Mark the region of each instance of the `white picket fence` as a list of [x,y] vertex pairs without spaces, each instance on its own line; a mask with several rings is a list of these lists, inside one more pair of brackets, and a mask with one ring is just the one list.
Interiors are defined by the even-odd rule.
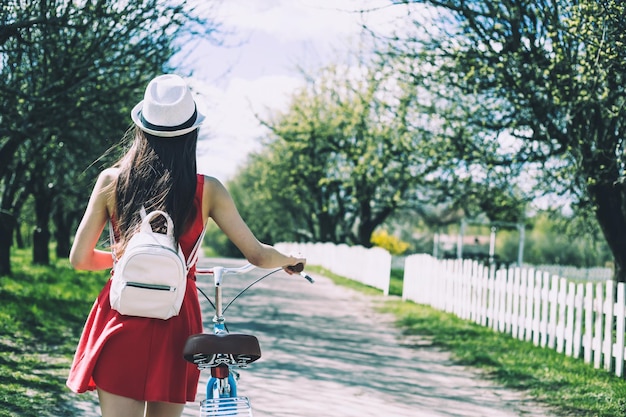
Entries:
[[614,373],[621,378],[624,374],[626,299],[625,284],[612,281],[577,284],[555,275],[530,269],[515,268],[496,271],[469,260],[438,260],[429,255],[417,254],[406,258],[404,276],[403,299],[431,306],[525,341],[530,341],[537,346],[546,347],[575,358],[583,358],[585,362]]
[[360,246],[349,246],[344,244],[322,243],[283,243],[273,245],[280,251],[286,253],[302,253],[307,259],[308,264],[320,266],[336,274],[382,290],[384,294],[388,296],[389,290],[392,257],[387,250],[378,247],[368,248]]
[[579,268],[571,266],[553,265],[532,265],[526,264],[522,267],[543,271],[547,271],[551,274],[556,275],[574,280],[589,281],[601,281],[612,280],[614,272],[612,268],[603,267]]

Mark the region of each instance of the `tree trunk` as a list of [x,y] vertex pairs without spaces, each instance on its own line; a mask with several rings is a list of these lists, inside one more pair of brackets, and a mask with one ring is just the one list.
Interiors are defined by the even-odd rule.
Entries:
[[358,226],[356,240],[358,244],[366,248],[371,248],[373,245],[371,241],[371,237],[376,226],[370,221],[366,219],[362,219]]
[[14,228],[16,223],[14,217],[10,214],[0,211],[0,276],[12,275],[10,256],[10,252]]
[[589,188],[590,193],[594,198],[596,205],[596,216],[608,244],[614,257],[614,279],[618,282],[626,282],[626,217],[623,192],[614,185],[605,185],[599,184]]
[[35,204],[36,224],[33,236],[33,263],[41,265],[49,265],[50,261],[49,251],[50,235],[49,225],[51,208],[52,204],[52,199],[48,196],[40,194],[35,197]]
[[336,226],[332,220],[331,216],[326,212],[318,213],[317,233],[313,234],[315,241],[324,242],[336,242],[335,234]]
[[25,247],[24,237],[23,236],[20,229],[21,225],[17,223],[14,230],[15,234],[15,240],[16,244],[19,249],[24,249]]
[[70,216],[58,209],[53,216],[53,220],[55,225],[55,233],[54,235],[56,243],[56,255],[57,259],[69,258],[70,248],[70,244],[71,234],[69,220]]

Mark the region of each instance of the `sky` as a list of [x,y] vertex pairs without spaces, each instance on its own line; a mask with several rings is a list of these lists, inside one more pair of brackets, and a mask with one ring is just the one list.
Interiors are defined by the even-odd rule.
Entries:
[[[348,51],[360,41],[363,23],[382,34],[389,33],[397,24],[397,17],[407,13],[403,6],[390,6],[390,0],[223,0],[216,12],[218,21],[222,23],[222,46],[205,43],[190,43],[191,51],[185,51],[184,60],[193,74],[189,82],[197,97],[199,109],[208,117],[201,129],[198,147],[198,169],[200,173],[213,176],[225,182],[232,178],[251,152],[260,148],[259,139],[265,132],[254,113],[266,116],[272,112],[286,109],[290,96],[304,82],[298,66],[311,70],[345,58]],[[360,14],[358,10],[371,10]]]

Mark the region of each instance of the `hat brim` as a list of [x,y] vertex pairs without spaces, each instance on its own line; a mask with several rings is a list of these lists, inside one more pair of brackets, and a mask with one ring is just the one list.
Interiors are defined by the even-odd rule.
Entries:
[[182,129],[174,131],[164,131],[156,130],[146,127],[142,122],[140,116],[141,111],[143,107],[143,99],[132,109],[131,114],[131,118],[135,125],[136,125],[143,131],[149,134],[160,137],[172,137],[181,136],[185,134],[189,133],[196,129],[198,129],[205,119],[204,115],[198,112],[196,119],[193,125],[189,127]]

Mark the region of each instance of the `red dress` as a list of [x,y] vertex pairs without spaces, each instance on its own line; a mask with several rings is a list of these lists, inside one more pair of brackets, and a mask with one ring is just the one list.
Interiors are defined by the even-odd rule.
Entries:
[[[179,315],[166,320],[124,316],[111,309],[109,298],[110,279],[106,284],[95,301],[84,327],[66,384],[72,391],[79,393],[100,388],[110,393],[143,401],[155,401],[181,403],[195,400],[199,377],[199,371],[196,366],[183,360],[183,348],[188,336],[202,332],[202,320],[195,279],[195,264],[189,272],[185,296]],[[196,216],[190,229],[180,239],[180,246],[188,257],[203,228],[202,213],[202,195],[204,176],[199,174],[194,202]]]

